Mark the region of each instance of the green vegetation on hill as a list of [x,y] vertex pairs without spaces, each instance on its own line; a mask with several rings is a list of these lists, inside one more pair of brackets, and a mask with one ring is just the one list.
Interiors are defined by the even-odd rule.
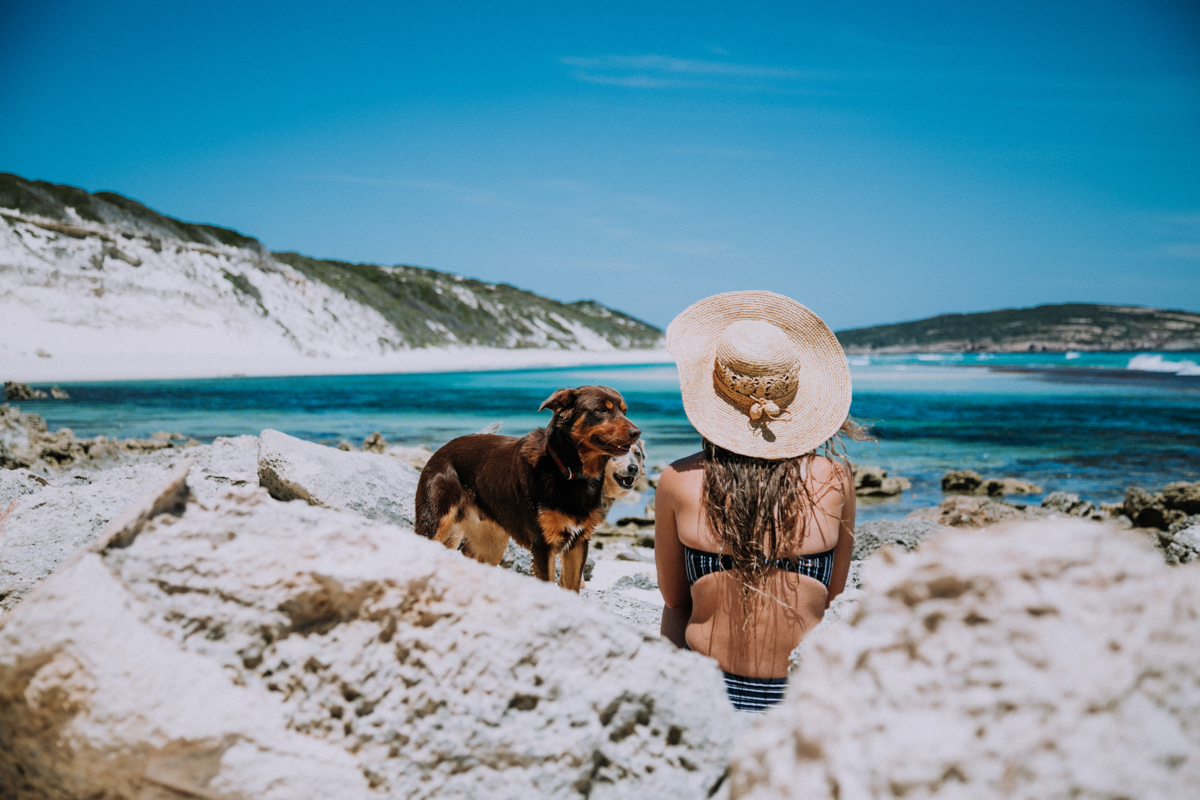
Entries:
[[847,352],[1028,352],[1082,350],[1111,351],[1153,350],[1200,350],[1200,314],[1185,311],[1161,310],[1143,307],[1084,304],[1061,304],[969,314],[948,314],[915,321],[841,331],[836,334]]
[[70,207],[81,220],[106,225],[133,225],[144,230],[188,242],[211,245],[218,244],[239,247],[258,246],[257,240],[230,229],[210,225],[184,222],[161,214],[134,200],[112,192],[89,193],[82,189],[40,181],[30,181],[10,173],[0,173],[0,208],[7,208],[68,224],[75,221],[67,211]]
[[337,289],[348,297],[376,310],[396,328],[405,342],[414,347],[452,343],[506,347],[536,347],[539,339],[569,343],[576,337],[578,327],[587,327],[619,348],[651,347],[663,336],[660,330],[632,317],[589,300],[564,304],[506,284],[492,284],[423,268],[408,266],[387,267],[310,258],[296,253],[279,252],[272,257],[312,278]]

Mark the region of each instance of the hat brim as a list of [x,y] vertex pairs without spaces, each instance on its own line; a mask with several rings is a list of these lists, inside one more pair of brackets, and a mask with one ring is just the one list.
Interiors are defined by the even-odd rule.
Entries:
[[[846,420],[853,395],[848,361],[835,335],[816,314],[790,298],[767,291],[742,291],[716,295],[697,302],[676,317],[667,328],[667,348],[677,362],[685,412],[692,425],[710,442],[736,453],[764,459],[786,459],[808,453],[832,437]],[[785,414],[774,420],[752,422],[746,409],[726,397],[714,387],[714,368],[718,339],[729,324],[745,320],[766,321],[776,326],[792,340],[799,361],[799,386],[795,397],[784,408]]]

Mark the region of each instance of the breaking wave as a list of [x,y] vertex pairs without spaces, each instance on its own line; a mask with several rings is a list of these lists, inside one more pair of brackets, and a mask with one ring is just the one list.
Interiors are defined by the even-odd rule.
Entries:
[[1140,354],[1131,358],[1127,366],[1128,370],[1134,370],[1156,372],[1167,372],[1187,376],[1200,376],[1200,365],[1189,359],[1185,359],[1178,361],[1171,361],[1158,354]]

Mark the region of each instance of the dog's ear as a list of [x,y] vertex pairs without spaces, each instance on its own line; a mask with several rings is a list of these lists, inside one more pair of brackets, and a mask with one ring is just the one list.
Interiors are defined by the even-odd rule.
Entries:
[[571,408],[575,405],[577,394],[576,389],[566,388],[558,390],[543,402],[539,408],[539,411],[549,408],[557,413],[564,410]]

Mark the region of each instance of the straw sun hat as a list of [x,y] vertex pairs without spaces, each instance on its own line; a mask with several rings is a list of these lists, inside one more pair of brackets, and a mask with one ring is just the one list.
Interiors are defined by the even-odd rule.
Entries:
[[699,301],[678,315],[667,328],[667,348],[677,362],[685,411],[690,422],[706,439],[723,448],[744,455],[767,459],[788,459],[811,451],[835,434],[847,417],[851,401],[851,383],[848,362],[836,337],[824,322],[806,307],[784,296],[764,291],[741,291],[716,295]]

